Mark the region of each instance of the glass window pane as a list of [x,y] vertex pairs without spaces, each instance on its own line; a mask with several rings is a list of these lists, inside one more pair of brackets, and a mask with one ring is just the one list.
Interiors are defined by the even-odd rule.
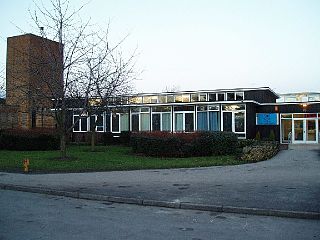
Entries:
[[150,129],[150,117],[149,113],[141,113],[141,131],[149,131]]
[[143,103],[151,103],[151,96],[144,96],[143,99]]
[[183,131],[183,113],[175,113],[175,131]]
[[208,107],[209,111],[219,111],[219,105],[209,105]]
[[175,102],[182,102],[182,95],[176,95],[175,98]]
[[244,93],[242,92],[237,92],[236,95],[236,100],[239,101],[244,100]]
[[162,131],[171,131],[171,113],[163,113],[162,116]]
[[292,114],[281,114],[281,118],[292,118]]
[[174,109],[174,111],[194,111],[194,106],[175,106]]
[[174,101],[174,95],[167,95],[167,102],[169,103],[173,103]]
[[188,132],[193,132],[194,130],[194,116],[193,118],[194,114],[192,113],[185,113],[185,131]]
[[110,113],[107,113],[105,118],[105,122],[106,130],[104,131],[109,132],[110,132]]
[[230,112],[223,112],[223,131],[232,132],[232,113]]
[[206,101],[207,99],[207,94],[200,94],[199,97],[199,101]]
[[232,111],[241,110],[245,110],[245,105],[243,104],[239,104],[235,105],[224,105],[222,106],[222,110],[227,111]]
[[190,94],[183,94],[182,97],[182,102],[190,102]]
[[160,113],[156,113],[158,114],[152,114],[152,130],[155,131],[159,131],[161,130],[160,125]]
[[197,130],[202,131],[207,131],[208,129],[208,118],[207,120],[208,113],[206,112],[198,112],[197,115]]
[[132,117],[132,124],[131,122],[132,127],[132,131],[137,132],[139,131],[139,114],[132,114],[131,119]]
[[198,106],[197,107],[197,111],[207,111],[207,105],[200,105]]
[[159,98],[159,103],[166,103],[167,102],[166,97],[165,95],[161,95],[157,98]]
[[112,116],[112,132],[119,132],[120,128],[119,123],[120,118],[119,120],[119,114],[117,114],[113,113]]
[[121,131],[129,131],[129,114],[125,113],[126,114],[121,114],[120,122],[121,128],[120,127]]
[[224,101],[225,99],[225,94],[223,93],[219,93],[217,94],[218,100],[219,101]]
[[171,112],[171,107],[169,106],[155,106],[157,107],[152,107],[152,112]]
[[229,93],[225,94],[227,95],[227,101],[231,101],[235,100],[235,96],[234,92]]
[[142,103],[142,97],[131,97],[129,100],[129,102],[134,104],[135,103]]
[[210,113],[209,111],[209,131],[219,131],[220,129],[220,116],[219,112],[215,112],[211,111]]
[[209,101],[212,102],[216,101],[216,93],[209,93]]
[[198,100],[198,94],[191,94],[191,102],[197,102]]
[[245,116],[244,112],[237,112],[239,113],[235,113],[235,120],[234,118],[235,124],[235,132],[245,132]]
[[79,120],[79,116],[74,116],[73,120],[74,119],[75,126],[74,124],[74,131],[79,131],[80,130],[79,127],[80,125]]
[[81,131],[88,131],[87,121],[87,117],[81,117],[80,119]]

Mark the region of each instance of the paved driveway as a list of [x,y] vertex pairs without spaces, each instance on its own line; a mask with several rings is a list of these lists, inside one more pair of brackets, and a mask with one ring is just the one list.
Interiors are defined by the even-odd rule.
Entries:
[[230,206],[298,211],[305,211],[320,212],[320,149],[312,149],[297,148],[282,151],[273,159],[257,163],[234,166],[215,167],[192,169],[154,170],[150,170],[115,172],[87,173],[61,174],[46,174],[30,175],[7,173],[0,173],[0,183],[42,187],[102,194],[113,196],[130,197],[146,199],[172,201],[189,202],[193,203]]

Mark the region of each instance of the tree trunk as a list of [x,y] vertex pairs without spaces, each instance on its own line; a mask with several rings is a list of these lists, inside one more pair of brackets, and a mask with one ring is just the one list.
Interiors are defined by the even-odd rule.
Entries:
[[66,134],[64,133],[60,135],[60,156],[62,160],[65,160],[67,156],[66,155]]
[[96,133],[93,129],[93,131],[91,131],[91,151],[94,152],[95,150],[95,141]]

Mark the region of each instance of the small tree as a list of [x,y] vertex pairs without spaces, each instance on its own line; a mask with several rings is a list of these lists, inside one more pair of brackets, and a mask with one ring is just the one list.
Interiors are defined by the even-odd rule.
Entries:
[[[43,41],[43,50],[47,55],[46,62],[42,59],[36,61],[31,73],[40,78],[41,87],[36,85],[31,87],[32,91],[28,98],[35,102],[40,99],[52,103],[53,113],[60,139],[61,158],[66,159],[66,142],[67,136],[72,130],[75,123],[70,126],[66,124],[69,102],[77,100],[77,108],[81,114],[93,114],[93,112],[105,105],[107,97],[118,93],[125,89],[128,89],[129,83],[132,79],[130,74],[122,74],[133,72],[132,63],[132,56],[126,63],[119,55],[118,48],[123,41],[116,44],[111,49],[108,39],[108,26],[106,31],[97,30],[93,30],[93,25],[90,25],[90,21],[82,21],[79,15],[84,5],[73,10],[69,0],[50,0],[51,5],[47,8],[41,1],[39,4],[35,3],[35,10],[30,13],[32,19],[39,31],[39,35],[44,39],[50,39],[58,43],[58,51],[53,51],[49,41]],[[89,100],[98,96],[102,99],[101,106],[90,106]],[[22,91],[30,91],[24,86],[19,86]],[[120,81],[125,78],[127,81]],[[48,72],[53,74],[48,76]]]

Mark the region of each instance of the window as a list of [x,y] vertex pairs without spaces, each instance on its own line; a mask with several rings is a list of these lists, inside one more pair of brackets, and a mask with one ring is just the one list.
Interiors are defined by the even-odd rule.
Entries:
[[174,101],[174,95],[167,95],[167,102],[169,103],[173,103]]
[[155,131],[161,131],[161,114],[159,113],[155,113],[153,114],[152,115],[152,130]]
[[171,107],[167,106],[155,106],[157,107],[152,107],[152,131],[171,131]]
[[104,131],[103,120],[103,115],[101,114],[99,115],[94,115],[90,116],[90,131],[92,131],[95,127],[95,131],[99,132],[103,132]]
[[233,92],[228,92],[227,94],[226,92],[227,100],[228,101],[234,101],[235,99],[235,93]]
[[144,96],[143,99],[143,103],[157,103],[158,101],[158,96]]
[[225,94],[223,93],[218,93],[217,95],[218,101],[224,101],[225,99]]
[[203,102],[206,101],[207,101],[207,94],[201,94],[203,93],[199,94],[199,101]]
[[234,105],[228,104],[224,104],[226,105],[222,105],[222,118],[223,124],[222,122],[223,131],[233,132],[237,133],[238,137],[243,137],[243,135],[245,135],[246,130],[245,126],[246,122],[245,115],[246,114],[245,109],[245,105],[243,104]]
[[245,121],[244,122],[245,117],[245,113],[243,112],[238,112],[234,113],[235,130],[235,132],[245,132],[245,125],[244,127]]
[[175,102],[190,102],[190,94],[183,94],[179,95],[176,95],[175,98]]
[[191,95],[191,102],[197,102],[198,100],[198,94],[196,93],[192,94]]
[[208,97],[209,95],[209,101],[211,102],[213,102],[217,101],[216,94],[217,93],[209,93]]
[[281,136],[282,143],[290,143],[292,139],[292,119],[282,119],[281,122],[281,132],[282,138]]
[[81,132],[85,132],[88,131],[88,118],[87,116],[83,116],[79,117],[79,115],[74,115],[73,118],[73,123],[75,124],[74,127],[73,131],[75,132],[77,131]]
[[138,132],[139,130],[139,114],[132,114],[131,119],[131,123],[132,131],[134,132]]
[[140,114],[141,124],[141,131],[149,131],[150,129],[150,117],[149,113],[142,113]]
[[208,112],[206,111],[202,112],[198,112],[197,115],[197,130],[200,131],[207,131],[208,129]]
[[244,100],[244,93],[242,92],[236,92],[236,99],[237,101],[241,101]]
[[120,118],[120,127],[121,131],[129,131],[129,114],[127,113],[121,113]]
[[129,102],[134,104],[137,103],[142,103],[142,97],[131,97],[129,100]]
[[232,132],[232,112],[223,112],[223,131]]
[[112,113],[111,118],[112,132],[120,132],[120,114],[116,113]]
[[73,116],[73,120],[74,126],[73,131],[76,131],[74,132],[79,131],[80,131],[80,127],[79,116]]
[[[176,111],[174,115],[175,119],[174,124],[175,122],[175,131],[179,132],[180,131],[193,132],[194,130],[194,112],[184,112],[186,111],[181,109],[183,108],[179,108],[176,105],[175,110]],[[185,107],[185,108],[194,110],[194,107],[192,106],[178,106],[181,107]],[[177,110],[178,109],[180,110]]]
[[159,103],[166,103],[167,101],[167,97],[165,95],[161,95],[157,98],[159,99]]

